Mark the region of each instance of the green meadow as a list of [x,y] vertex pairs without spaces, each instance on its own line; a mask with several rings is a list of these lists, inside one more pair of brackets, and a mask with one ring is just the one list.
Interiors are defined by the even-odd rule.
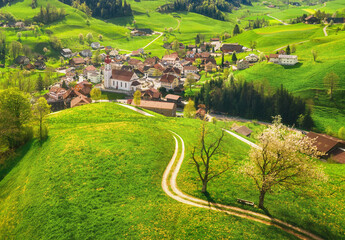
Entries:
[[[161,188],[162,175],[174,152],[175,143],[169,129],[183,135],[190,145],[198,136],[200,120],[193,120],[159,117],[149,118],[114,103],[100,103],[79,107],[54,114],[49,117],[50,131],[49,138],[41,145],[35,141],[28,143],[18,153],[14,167],[5,175],[1,175],[0,188],[0,238],[21,239],[112,239],[116,238],[123,239],[221,239],[229,238],[240,239],[295,239],[290,235],[274,227],[268,226],[220,213],[188,206],[169,198]],[[236,149],[242,150],[247,148],[236,142]],[[231,139],[226,140],[229,144]]]
[[[175,143],[169,130],[175,131],[184,139],[186,146],[186,157],[178,178],[178,185],[184,191],[194,196],[205,198],[200,192],[200,183],[193,165],[190,162],[190,152],[199,139],[201,120],[159,117],[150,118],[113,103],[97,103],[66,110],[49,116],[49,138],[41,145],[36,141],[32,141],[19,150],[13,167],[6,175],[2,174],[0,184],[0,238],[24,239],[113,239],[114,237],[124,239],[215,239],[296,239],[290,235],[276,228],[220,213],[188,206],[169,198],[161,188],[162,175],[173,154]],[[277,217],[313,232],[325,238],[344,239],[344,192],[341,185],[337,185],[338,176],[345,170],[343,165],[321,163],[330,177],[329,182],[322,185],[320,190],[312,190],[313,195],[304,195],[299,188],[293,193],[280,190],[278,194],[268,194],[266,205],[273,217]],[[220,171],[227,163],[231,166],[230,170],[213,181],[209,183],[209,200],[262,212],[256,208],[242,206],[236,203],[236,198],[242,198],[257,202],[258,194],[252,182],[238,171],[248,159],[248,146],[226,134],[221,147],[223,154],[216,157],[212,166]],[[209,129],[224,127],[229,128],[232,123],[209,123]],[[261,131],[263,127],[253,123],[248,126],[255,130],[254,136]]]

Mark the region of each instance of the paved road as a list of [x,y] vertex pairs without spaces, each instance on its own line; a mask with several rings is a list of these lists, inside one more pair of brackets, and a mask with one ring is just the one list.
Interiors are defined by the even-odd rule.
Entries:
[[[293,44],[297,45],[300,44],[310,41],[311,40],[307,40],[303,41],[295,43],[289,44],[291,46]],[[273,51],[278,51],[287,47],[288,45],[281,47]]]
[[284,25],[288,25],[290,24],[286,23],[279,19],[268,14],[266,15],[280,22]]
[[[167,167],[163,175],[162,182],[162,187],[166,194],[177,201],[186,204],[197,207],[204,208],[225,213],[229,215],[233,215],[239,217],[254,221],[267,225],[273,226],[291,234],[300,239],[313,239],[319,240],[323,239],[300,228],[293,226],[278,219],[268,217],[266,215],[235,207],[214,203],[193,197],[182,192],[178,187],[176,182],[177,176],[182,165],[185,155],[185,147],[183,139],[177,134],[173,132],[171,132],[175,141],[175,151],[172,158]],[[182,149],[180,155],[180,157],[174,169],[172,169],[178,156],[179,150],[179,140],[181,143]],[[233,135],[237,135],[237,139],[244,139],[236,134]],[[169,181],[169,177],[171,173],[170,183]]]

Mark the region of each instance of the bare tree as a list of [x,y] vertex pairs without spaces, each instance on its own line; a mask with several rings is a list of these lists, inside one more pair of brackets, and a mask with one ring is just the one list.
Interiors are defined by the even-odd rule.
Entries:
[[306,185],[316,183],[316,180],[325,180],[326,178],[321,168],[315,162],[311,160],[311,157],[316,157],[322,155],[314,145],[314,141],[299,132],[293,132],[281,123],[281,117],[279,116],[274,119],[273,125],[266,129],[259,138],[260,142],[258,148],[252,148],[250,152],[250,162],[244,166],[244,173],[251,177],[254,181],[256,186],[260,193],[259,202],[259,207],[265,209],[264,204],[265,194],[272,191],[278,187],[284,187],[287,189],[292,189],[297,186],[299,188]]
[[198,147],[194,147],[192,151],[192,159],[196,167],[199,176],[202,183],[202,193],[207,193],[207,185],[209,181],[220,175],[229,169],[228,165],[224,170],[216,172],[212,170],[210,165],[212,160],[215,155],[219,154],[219,151],[218,151],[224,136],[224,132],[223,130],[221,136],[216,138],[213,142],[207,141],[206,140],[207,135],[209,134],[205,126],[206,124],[204,120],[202,124],[200,143],[199,150]]

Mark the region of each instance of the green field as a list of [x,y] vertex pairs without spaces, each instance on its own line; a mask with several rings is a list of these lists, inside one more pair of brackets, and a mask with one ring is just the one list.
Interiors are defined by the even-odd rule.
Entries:
[[[185,142],[187,155],[177,182],[183,191],[201,198],[206,198],[199,192],[200,184],[193,165],[189,164],[190,151],[199,139],[200,120],[168,118],[163,117],[149,118],[113,103],[92,104],[63,111],[49,117],[50,129],[50,136],[41,146],[35,141],[28,143],[18,153],[15,167],[0,181],[0,238],[6,237],[17,239],[95,239],[112,239],[116,236],[122,239],[142,238],[147,239],[220,239],[224,238],[241,239],[294,239],[292,236],[277,229],[221,213],[190,207],[169,198],[161,188],[162,175],[174,151],[174,141],[168,130],[172,130],[181,135]],[[266,204],[271,214],[327,238],[340,239],[344,238],[344,192],[335,184],[344,167],[336,164],[323,164],[330,177],[329,182],[324,184],[320,192],[315,190],[313,196],[280,191],[279,195],[269,194]],[[231,170],[209,184],[210,198],[214,201],[237,206],[235,198],[243,198],[257,202],[258,194],[251,181],[239,173],[238,169],[247,161],[248,146],[226,135],[221,148],[225,155],[217,158],[214,167],[222,166],[228,162],[231,166]],[[262,127],[251,124],[257,132]],[[230,125],[218,122],[219,127]],[[248,209],[263,212],[254,207]],[[336,194],[328,195],[336,189]]]
[[[220,239],[228,238],[241,239],[295,239],[278,229],[219,213],[184,205],[168,197],[161,188],[162,175],[174,151],[174,141],[168,129],[176,131],[191,142],[197,135],[199,129],[197,120],[169,119],[163,117],[149,118],[112,103],[93,104],[64,111],[50,116],[50,138],[41,146],[35,141],[28,143],[19,151],[16,166],[0,181],[0,239],[112,239],[116,238],[125,239]],[[240,144],[238,149],[244,149]]]

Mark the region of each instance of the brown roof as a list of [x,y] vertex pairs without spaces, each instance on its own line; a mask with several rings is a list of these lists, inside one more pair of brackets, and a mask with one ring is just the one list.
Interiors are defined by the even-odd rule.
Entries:
[[173,83],[173,82],[176,77],[173,75],[168,74],[164,74],[161,78],[160,81],[163,82],[169,83]]
[[172,68],[171,67],[167,68],[165,71],[164,69],[164,73],[176,73],[178,75],[182,74],[181,73],[180,69],[174,67]]
[[145,58],[144,64],[147,65],[152,65],[152,67],[155,63],[156,65],[156,62],[160,59],[157,57],[151,57],[146,59]]
[[131,58],[128,62],[129,65],[138,65],[143,64],[142,61],[141,61],[137,59]]
[[85,70],[88,71],[94,71],[97,69],[92,65],[90,65],[86,67]]
[[345,149],[343,148],[337,148],[337,149],[331,152],[331,158],[337,162],[340,163],[345,164]]
[[130,81],[134,74],[134,72],[130,71],[122,70],[118,70],[114,69],[113,71],[112,69],[112,79],[114,79],[124,81]]
[[233,51],[240,52],[241,52],[243,47],[244,46],[237,44],[239,43],[232,43],[230,44],[223,44],[221,48],[222,51],[231,52],[235,52]]
[[82,58],[74,58],[70,61],[72,61],[76,64],[84,64],[85,62],[86,61]]
[[184,69],[185,70],[198,71],[198,68],[195,66],[185,66]]
[[154,68],[159,70],[163,72],[165,69],[165,67],[158,63],[154,65]]
[[81,95],[80,95],[76,97],[71,100],[71,108],[74,108],[72,107],[88,104],[92,102],[92,100],[91,99],[86,97],[87,96]]
[[172,94],[168,94],[168,96],[167,94],[165,98],[168,99],[175,100],[176,101],[181,98],[181,96]]
[[309,132],[307,135],[309,138],[314,139],[317,141],[315,143],[318,151],[323,152],[327,154],[328,153],[335,148],[339,146],[343,146],[345,149],[345,141],[323,134],[320,134],[312,132]]
[[[139,107],[146,108],[164,109],[173,110],[175,106],[175,103],[169,102],[153,101],[141,100],[140,103]],[[132,104],[134,104],[133,102]]]
[[163,61],[166,60],[174,60],[178,59],[178,54],[177,53],[173,53],[169,55],[165,55],[162,59]]
[[161,93],[156,89],[152,88],[147,90],[143,92],[142,93],[142,97],[147,94],[147,95],[151,96],[151,98],[155,99],[159,99],[161,97]]
[[279,54],[271,54],[270,53],[269,58],[278,58],[279,56]]
[[235,132],[236,132],[245,136],[249,136],[253,131],[245,126],[240,126],[233,129]]

